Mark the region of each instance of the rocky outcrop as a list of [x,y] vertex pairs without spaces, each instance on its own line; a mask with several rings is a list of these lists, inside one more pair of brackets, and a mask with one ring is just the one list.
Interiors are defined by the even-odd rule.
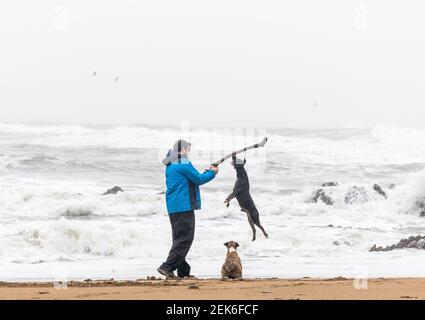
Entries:
[[352,186],[354,187],[350,187],[344,199],[346,204],[353,204],[364,203],[368,201],[369,201],[369,197],[365,189],[362,187]]
[[319,189],[314,192],[310,200],[310,202],[316,203],[320,200],[321,201],[327,205],[333,205],[334,203],[334,202],[330,196],[326,194],[325,190],[321,189]]
[[387,195],[383,189],[382,187],[377,184],[374,184],[373,188],[375,191],[386,199],[387,199]]
[[[347,188],[346,186],[340,186],[338,182],[326,182],[321,185],[321,187],[312,193],[311,197],[306,201],[312,203],[322,202],[328,205],[332,205],[339,202],[343,201],[347,204],[361,204],[367,202],[371,200],[379,200],[380,197],[387,199],[388,197],[386,192],[383,187],[377,184],[367,187],[352,186]],[[425,217],[425,200],[423,206],[423,213]],[[379,196],[374,193],[376,192]]]
[[107,195],[114,194],[114,195],[118,193],[119,192],[124,192],[124,191],[121,187],[117,186],[112,187],[114,188],[109,189],[104,193],[101,195]]
[[321,185],[323,187],[334,187],[339,185],[338,182],[326,182]]
[[417,200],[415,204],[416,207],[420,217],[424,217],[425,215],[425,199],[421,199],[423,200]]
[[421,217],[425,217],[425,198],[417,198],[413,205],[408,212],[412,214],[416,214],[420,216]]
[[420,235],[416,236],[412,236],[406,239],[402,239],[396,244],[390,245],[392,246],[382,247],[377,247],[375,243],[372,248],[368,251],[372,252],[391,251],[397,249],[413,248],[416,249],[425,249],[425,236],[421,236]]

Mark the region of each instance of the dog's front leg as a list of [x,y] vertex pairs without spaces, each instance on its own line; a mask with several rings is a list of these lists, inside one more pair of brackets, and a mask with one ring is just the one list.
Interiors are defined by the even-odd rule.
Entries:
[[230,204],[230,202],[234,197],[235,199],[235,195],[233,191],[230,195],[229,193],[229,195],[224,202],[225,203],[228,208]]

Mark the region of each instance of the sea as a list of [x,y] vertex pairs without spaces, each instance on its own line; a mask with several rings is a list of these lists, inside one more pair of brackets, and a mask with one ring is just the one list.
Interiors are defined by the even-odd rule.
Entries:
[[[95,279],[133,280],[158,275],[156,269],[166,258],[171,245],[171,228],[165,204],[165,166],[160,162],[176,139],[185,138],[193,144],[190,159],[200,172],[228,153],[268,138],[265,147],[241,153],[238,157],[247,159],[245,167],[250,179],[251,194],[260,213],[261,223],[269,235],[269,240],[257,229],[257,240],[252,241],[252,232],[246,217],[234,199],[228,208],[223,203],[237,179],[230,160],[223,163],[215,179],[201,187],[202,209],[196,212],[196,226],[195,239],[187,258],[192,268],[192,274],[201,278],[218,278],[226,255],[224,242],[232,240],[239,243],[238,253],[242,261],[244,278],[304,278],[348,277],[352,278],[425,276],[425,252],[417,249],[406,249],[383,252],[368,252],[373,245],[386,246],[413,235],[425,235],[425,220],[415,208],[415,202],[425,196],[425,131],[421,130],[387,126],[320,129],[209,128],[171,127],[56,124],[0,123],[0,281],[54,281]],[[312,201],[312,196],[319,188],[332,198],[333,205]],[[361,197],[347,202],[347,195],[354,186],[363,190]],[[117,194],[101,195],[115,185],[125,190]],[[385,192],[386,197],[373,190],[376,183]],[[336,182],[333,187],[321,187],[326,182]]]

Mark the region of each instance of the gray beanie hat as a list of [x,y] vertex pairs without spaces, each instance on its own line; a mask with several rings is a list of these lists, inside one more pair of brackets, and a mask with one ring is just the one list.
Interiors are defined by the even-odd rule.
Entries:
[[191,145],[192,144],[183,139],[179,139],[181,140],[176,141],[173,146],[173,151],[180,152],[184,147],[184,149],[188,149]]

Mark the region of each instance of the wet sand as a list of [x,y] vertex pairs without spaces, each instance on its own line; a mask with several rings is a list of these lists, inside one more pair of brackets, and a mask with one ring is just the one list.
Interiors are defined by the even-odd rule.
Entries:
[[367,289],[364,281],[343,278],[323,279],[314,279],[304,278],[302,279],[247,279],[240,281],[213,279],[205,279],[165,280],[161,279],[129,281],[97,281],[69,282],[66,286],[50,283],[0,283],[0,299],[34,299],[38,300],[55,299],[137,299],[148,300],[159,299],[170,300],[203,299],[207,300],[248,299],[258,300],[265,299],[269,300],[282,299],[377,299],[425,299],[425,278],[388,278],[368,279],[367,284]]

